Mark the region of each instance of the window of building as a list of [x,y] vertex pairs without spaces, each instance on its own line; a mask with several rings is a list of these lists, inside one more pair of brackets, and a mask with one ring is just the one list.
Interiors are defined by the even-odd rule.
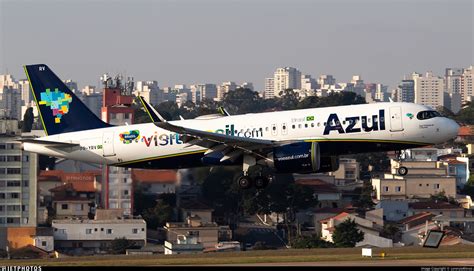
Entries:
[[5,199],[5,193],[0,193],[0,199]]
[[292,128],[293,129],[297,128],[296,127],[293,123]]
[[305,127],[306,128],[308,128],[308,124],[306,122]]
[[423,185],[420,183],[419,186],[420,187]]
[[396,186],[395,190],[397,191],[395,192],[401,192],[401,186]]
[[19,198],[19,193],[10,193],[10,198],[16,199]]
[[106,234],[112,234],[113,232],[113,230],[111,229],[107,229],[106,232]]
[[127,183],[127,178],[123,178],[123,183]]
[[86,229],[86,234],[92,234],[92,229]]
[[19,181],[7,181],[7,187],[19,187],[21,186],[21,182]]
[[46,241],[42,241],[41,244],[44,248],[45,247],[47,246],[47,242]]
[[21,169],[19,168],[7,168],[7,174],[21,174]]
[[145,228],[140,229],[143,231],[145,231]]
[[29,182],[30,181],[27,180],[23,181],[23,185],[24,187],[28,187],[29,186]]
[[20,162],[21,160],[21,156],[17,155],[10,155],[12,156],[7,156],[7,162]]
[[389,187],[388,186],[384,186],[384,188],[383,186],[384,192],[388,192],[389,191]]
[[133,228],[132,231],[133,234],[137,234],[138,233],[138,229],[137,228]]
[[68,208],[68,204],[61,204],[61,209],[63,210],[67,210]]
[[437,189],[441,188],[440,187],[440,184],[434,184],[434,188]]

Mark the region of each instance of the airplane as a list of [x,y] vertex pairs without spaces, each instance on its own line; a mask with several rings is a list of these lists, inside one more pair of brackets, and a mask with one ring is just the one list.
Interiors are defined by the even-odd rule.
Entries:
[[[174,169],[208,166],[242,165],[242,172],[237,181],[241,189],[253,188],[262,189],[267,186],[271,177],[262,175],[262,170],[251,170],[259,167],[271,169],[275,173],[314,173],[336,171],[339,166],[338,156],[365,152],[396,151],[442,143],[457,136],[459,126],[454,120],[444,117],[428,106],[411,103],[389,102],[247,114],[239,115],[222,114],[172,121],[167,121],[150,105],[143,98],[139,98],[153,122],[138,124],[115,126],[104,122],[91,112],[52,71],[46,64],[24,65],[46,136],[39,138],[21,139],[24,150],[45,155],[118,167],[157,169]],[[401,167],[397,170],[400,175],[407,175],[407,168]]]

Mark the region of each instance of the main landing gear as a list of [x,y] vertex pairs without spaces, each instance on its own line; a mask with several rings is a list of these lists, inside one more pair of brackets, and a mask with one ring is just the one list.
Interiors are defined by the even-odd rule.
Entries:
[[267,187],[271,179],[263,176],[258,176],[254,178],[251,178],[251,177],[247,175],[242,175],[244,176],[239,177],[238,182],[239,187],[242,189],[250,189],[253,185],[257,189],[263,189]]
[[253,178],[251,177],[250,176],[249,172],[249,168],[256,165],[256,158],[253,156],[245,154],[243,158],[243,175],[238,178],[238,184],[241,189],[248,189],[252,187],[253,186],[258,189],[263,189],[268,186],[269,182],[270,182],[270,178],[268,177],[261,176],[261,174]]
[[[396,151],[397,159],[398,164],[401,165],[402,163],[402,161],[405,155],[405,151],[403,150],[398,150],[400,151]],[[408,171],[408,168],[404,166],[399,166],[397,170],[397,174],[401,176],[403,176],[407,175]]]

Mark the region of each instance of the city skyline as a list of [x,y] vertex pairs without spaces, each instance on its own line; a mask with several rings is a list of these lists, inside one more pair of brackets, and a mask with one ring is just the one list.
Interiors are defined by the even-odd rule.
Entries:
[[357,73],[366,82],[379,82],[394,88],[406,73],[431,71],[441,77],[446,67],[468,67],[473,61],[472,1],[392,1],[381,4],[375,1],[232,1],[225,3],[210,0],[195,2],[190,1],[94,1],[61,3],[54,1],[29,2],[25,1],[0,1],[1,27],[0,71],[12,73],[16,79],[24,78],[21,65],[42,62],[53,67],[61,78],[74,80],[83,85],[97,85],[100,75],[107,71],[111,74],[120,73],[134,77],[136,81],[157,80],[160,86],[172,86],[176,84],[235,82],[253,82],[256,91],[263,91],[265,78],[269,77],[277,67],[291,66],[316,78],[321,74],[333,74],[338,81],[346,82]]

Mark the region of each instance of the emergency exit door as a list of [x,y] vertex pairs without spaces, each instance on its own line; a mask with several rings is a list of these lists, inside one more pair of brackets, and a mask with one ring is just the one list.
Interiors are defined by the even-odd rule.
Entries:
[[403,131],[402,114],[401,107],[397,106],[398,107],[390,107],[390,131],[392,132]]
[[103,152],[103,156],[113,156],[115,155],[114,146],[113,142],[114,134],[113,132],[107,132],[103,133],[103,147],[102,145]]

